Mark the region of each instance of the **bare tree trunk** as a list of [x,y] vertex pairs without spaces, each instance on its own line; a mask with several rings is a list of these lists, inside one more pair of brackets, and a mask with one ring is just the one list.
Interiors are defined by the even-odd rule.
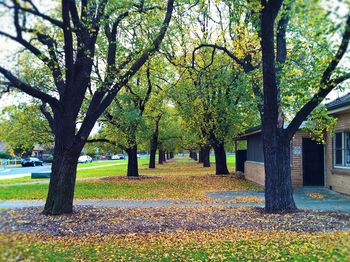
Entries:
[[158,150],[158,155],[159,153],[158,158],[158,164],[163,164],[163,155],[164,157],[163,149],[160,147]]
[[213,146],[215,154],[216,170],[216,175],[224,175],[229,174],[228,167],[227,169],[226,153],[224,148],[224,144],[219,142],[213,145]]
[[275,137],[268,135],[264,136],[264,146],[265,168],[265,208],[267,212],[285,211],[297,209],[293,197],[290,161],[290,141],[284,136],[281,134]]
[[198,160],[199,163],[203,163],[203,149],[204,151],[203,147],[200,147],[199,153]]
[[82,148],[82,144],[73,144],[71,140],[67,140],[66,134],[61,131],[61,134],[56,135],[54,152],[48,193],[43,213],[51,215],[57,215],[67,213],[71,213],[73,208],[73,202],[76,176],[77,162]]
[[261,18],[261,39],[263,70],[263,84],[264,104],[262,122],[263,142],[265,166],[265,208],[267,212],[287,211],[297,209],[293,198],[291,178],[290,159],[290,139],[283,126],[283,117],[281,117],[279,95],[278,79],[276,74],[274,32],[275,19],[283,2],[282,0],[278,0],[275,4],[268,2],[262,11]]
[[162,157],[163,159],[163,163],[166,163],[166,152],[164,149]]
[[197,153],[193,151],[190,151],[190,158],[194,160],[195,161],[199,160],[197,158]]
[[202,152],[203,167],[210,167],[210,149],[211,147],[207,145],[203,147]]
[[128,163],[127,176],[130,177],[138,177],[139,175],[138,170],[138,166],[137,149],[137,145],[136,143],[131,147],[126,150],[126,151],[128,155]]
[[153,134],[151,139],[150,154],[149,168],[155,168],[156,156],[157,147],[158,141],[158,134]]

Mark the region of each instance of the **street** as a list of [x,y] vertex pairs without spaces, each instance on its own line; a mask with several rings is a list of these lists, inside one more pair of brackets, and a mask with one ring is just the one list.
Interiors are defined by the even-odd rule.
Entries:
[[51,169],[51,165],[43,165],[45,166],[26,167],[8,167],[5,169],[0,169],[0,180],[5,179],[15,178],[29,176],[34,172],[49,172]]

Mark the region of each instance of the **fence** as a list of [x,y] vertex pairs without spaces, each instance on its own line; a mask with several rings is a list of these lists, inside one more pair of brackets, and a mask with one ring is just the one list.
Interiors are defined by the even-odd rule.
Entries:
[[21,164],[21,159],[0,159],[0,169],[5,169],[7,167],[11,167],[20,166]]

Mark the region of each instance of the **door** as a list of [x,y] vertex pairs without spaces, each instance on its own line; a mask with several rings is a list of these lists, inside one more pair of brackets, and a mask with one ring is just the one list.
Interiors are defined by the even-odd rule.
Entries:
[[244,164],[247,159],[247,150],[237,150],[236,153],[236,171],[239,171],[244,173]]
[[310,138],[303,138],[302,143],[302,150],[303,154],[302,158],[303,174],[303,182],[304,186],[324,186],[324,146],[315,142]]

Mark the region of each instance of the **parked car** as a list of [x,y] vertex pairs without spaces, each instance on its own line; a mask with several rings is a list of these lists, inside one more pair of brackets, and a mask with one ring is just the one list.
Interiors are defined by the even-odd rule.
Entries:
[[82,155],[84,156],[80,156],[78,159],[78,163],[90,163],[92,162],[92,158],[91,157],[87,155]]
[[43,161],[40,160],[40,159],[32,157],[29,157],[22,159],[21,163],[22,167],[35,166],[43,166]]
[[126,157],[122,154],[116,154],[118,155],[114,155],[110,158],[113,160],[124,160],[125,158]]
[[140,154],[137,154],[137,158],[140,159],[141,155],[140,157]]

